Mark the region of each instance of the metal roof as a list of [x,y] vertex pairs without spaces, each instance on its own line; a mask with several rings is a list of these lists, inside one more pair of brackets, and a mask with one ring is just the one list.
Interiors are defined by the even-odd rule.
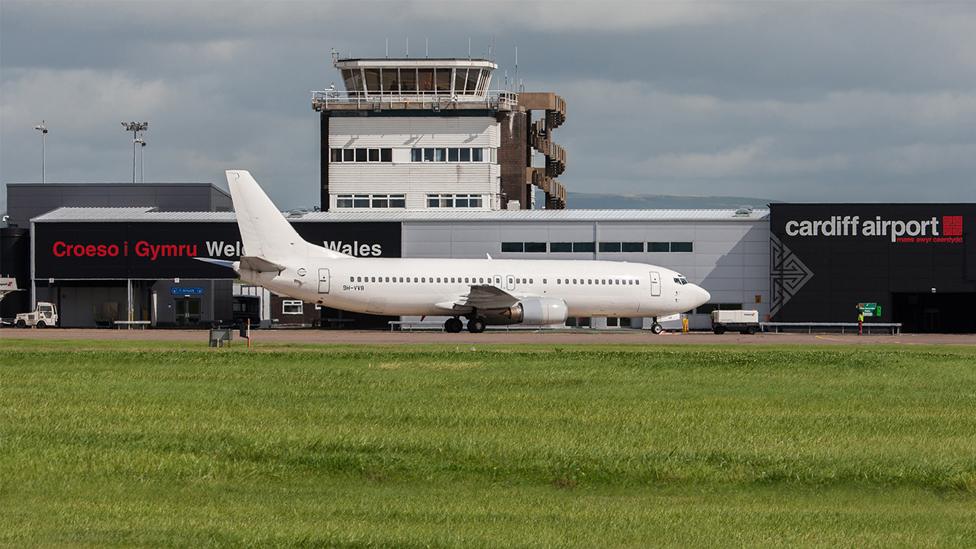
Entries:
[[[768,220],[769,209],[754,209],[745,214],[739,213],[734,209],[663,209],[641,210],[568,210],[502,210],[498,211],[428,210],[341,211],[323,212],[283,213],[292,222],[376,222],[380,221],[451,222],[464,221],[479,222],[547,222],[612,221],[624,222],[675,221],[713,222],[720,221],[755,221]],[[234,212],[159,212],[147,207],[133,208],[94,208],[62,207],[32,219],[31,222],[230,222],[235,220]]]
[[124,189],[150,190],[186,187],[204,187],[216,191],[225,196],[230,196],[228,191],[211,182],[149,182],[141,183],[119,182],[48,182],[44,183],[36,182],[15,182],[4,184],[11,187],[34,188],[53,190],[58,189],[82,189],[86,191],[102,188],[111,189],[115,188]]

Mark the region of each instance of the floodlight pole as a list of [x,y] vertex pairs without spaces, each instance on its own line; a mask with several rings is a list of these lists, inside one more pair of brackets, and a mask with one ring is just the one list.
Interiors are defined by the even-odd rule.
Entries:
[[48,133],[48,129],[46,126],[46,121],[43,119],[41,124],[34,127],[35,130],[41,132],[42,148],[42,183],[46,183],[46,136]]
[[133,133],[133,150],[132,173],[132,182],[136,183],[136,155],[137,143],[139,140],[139,132],[145,132],[148,128],[148,122],[123,122],[121,123],[125,131]]
[[145,139],[141,137],[134,140],[134,147],[137,142],[140,145],[139,150],[139,164],[140,176],[139,180],[142,184],[145,182],[144,173],[144,153],[147,143]]

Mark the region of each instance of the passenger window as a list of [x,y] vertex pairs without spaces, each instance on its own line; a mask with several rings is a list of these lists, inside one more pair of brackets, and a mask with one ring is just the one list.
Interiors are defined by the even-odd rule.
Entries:
[[418,278],[416,277],[414,277],[413,282],[416,283],[418,282]]
[[530,278],[528,283],[530,284],[534,284],[534,279],[532,279]]
[[479,283],[483,284],[484,283],[484,279],[480,277],[479,278]]
[[543,278],[545,279],[542,279],[542,283],[543,285],[547,284],[547,279]]

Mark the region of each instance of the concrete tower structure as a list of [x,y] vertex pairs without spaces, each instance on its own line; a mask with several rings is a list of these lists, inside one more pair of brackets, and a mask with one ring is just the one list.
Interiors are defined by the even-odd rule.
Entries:
[[[491,91],[492,73],[498,66],[488,59],[414,59],[408,58],[334,59],[334,64],[341,74],[346,91],[335,89],[312,92],[312,108],[320,113],[321,209],[346,211],[386,209],[447,209],[490,210],[531,208],[533,185],[546,192],[546,209],[565,208],[566,190],[555,178],[565,170],[565,152],[551,138],[552,131],[566,120],[565,100],[552,93]],[[544,155],[545,167],[532,167],[533,149]],[[532,122],[532,110],[545,111],[542,118]]]

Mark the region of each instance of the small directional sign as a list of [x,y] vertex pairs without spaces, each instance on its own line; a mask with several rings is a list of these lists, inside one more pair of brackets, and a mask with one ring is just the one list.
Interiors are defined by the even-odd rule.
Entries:
[[858,303],[856,308],[866,317],[882,317],[882,308],[880,304],[874,303],[868,302],[870,303]]

